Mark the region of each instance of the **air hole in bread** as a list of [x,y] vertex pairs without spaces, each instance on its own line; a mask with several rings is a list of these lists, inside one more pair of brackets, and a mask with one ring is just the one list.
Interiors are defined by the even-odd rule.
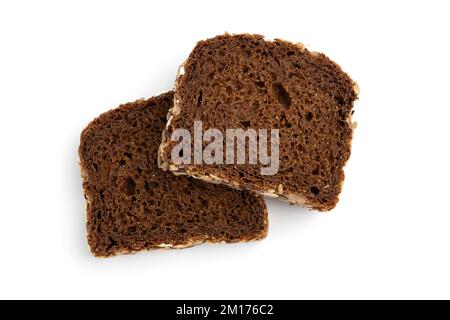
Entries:
[[314,186],[312,188],[311,186],[311,191],[314,195],[318,195],[320,192],[319,188],[318,188]]
[[117,245],[117,243],[112,237],[108,237],[109,241],[109,246],[107,248],[108,251],[112,249],[113,247]]
[[163,211],[160,209],[156,208],[154,211],[157,217],[159,217],[163,215]]
[[129,177],[128,177],[125,182],[125,186],[124,187],[125,189],[125,193],[127,196],[131,196],[135,194],[136,188],[136,184],[133,178]]
[[263,88],[265,87],[265,83],[262,81],[256,81],[255,84],[258,88]]
[[126,152],[124,153],[125,157],[127,157],[128,159],[132,159],[132,154],[128,152]]
[[200,89],[197,101],[197,107],[198,109],[201,105],[203,98],[203,91],[201,90]]
[[246,129],[248,129],[251,125],[251,121],[240,121],[241,125]]
[[341,96],[337,96],[336,98],[335,96],[335,101],[337,102],[339,106],[344,106],[345,102],[345,99]]
[[273,91],[275,96],[280,104],[285,107],[288,108],[290,107],[292,102],[291,98],[289,94],[281,83],[274,83],[273,86]]

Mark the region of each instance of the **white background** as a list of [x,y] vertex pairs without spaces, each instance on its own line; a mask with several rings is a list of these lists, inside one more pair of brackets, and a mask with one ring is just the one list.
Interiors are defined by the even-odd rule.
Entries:
[[[449,126],[450,25],[448,1],[226,1],[0,1],[0,298],[148,298],[152,299],[243,298],[307,298],[450,298],[450,291]],[[352,157],[346,168],[347,178],[338,208],[327,214],[312,212],[273,201],[268,202],[270,214],[270,235],[264,242],[232,245],[206,245],[180,251],[153,252],[104,260],[95,259],[89,254],[85,235],[84,206],[78,169],[77,149],[81,130],[96,116],[121,103],[151,96],[171,89],[178,66],[187,56],[197,41],[226,31],[259,33],[270,37],[304,42],[311,49],[324,52],[341,65],[360,85],[361,93],[355,117],[359,124],[354,141]]]

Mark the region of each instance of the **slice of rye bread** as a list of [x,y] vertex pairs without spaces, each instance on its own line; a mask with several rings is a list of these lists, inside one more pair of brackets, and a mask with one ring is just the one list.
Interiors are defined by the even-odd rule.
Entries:
[[214,185],[188,177],[177,177],[171,173],[159,169],[157,163],[157,153],[169,108],[173,106],[173,91],[157,97],[123,105],[98,117],[81,133],[81,144],[79,148],[85,197],[87,201],[87,220],[88,242],[94,256],[102,257],[160,248],[182,248],[189,247],[205,242],[243,242],[263,239],[267,234],[268,227],[266,206],[262,197],[248,191],[238,191],[222,185]]
[[[358,86],[338,65],[322,54],[308,51],[302,44],[293,44],[282,40],[266,41],[263,36],[255,35],[225,35],[199,42],[180,70],[176,83],[175,102],[169,113],[169,121],[165,130],[159,152],[159,164],[161,168],[238,188],[252,190],[267,196],[288,200],[292,203],[323,211],[331,210],[336,206],[344,179],[343,168],[350,156],[352,135],[355,125],[352,121],[353,105],[359,94]],[[203,131],[212,128],[219,129],[225,135],[225,129],[279,129],[280,141],[280,162],[278,174],[271,176],[262,176],[260,171],[261,165],[176,165],[171,158],[171,151],[178,142],[171,141],[171,135],[175,129],[184,128],[192,131],[194,121],[202,121]]]

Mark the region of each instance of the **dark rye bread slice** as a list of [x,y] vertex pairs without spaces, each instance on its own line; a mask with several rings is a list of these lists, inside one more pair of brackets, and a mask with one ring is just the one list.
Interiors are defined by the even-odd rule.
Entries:
[[149,100],[130,103],[108,112],[93,121],[82,133],[79,150],[82,172],[84,193],[87,200],[87,220],[88,242],[94,256],[105,257],[127,253],[160,248],[181,248],[193,246],[205,242],[241,242],[263,239],[267,233],[267,212],[263,198],[247,191],[237,191],[221,185],[213,185],[188,177],[178,177],[157,167],[157,151],[161,141],[161,134],[166,123],[166,116],[169,109],[173,104],[173,92]]
[[[169,114],[169,122],[165,131],[159,153],[159,163],[163,169],[229,185],[238,188],[248,189],[272,197],[286,199],[290,202],[323,211],[336,207],[344,178],[343,168],[350,156],[353,125],[351,118],[353,105],[359,93],[357,85],[338,65],[322,54],[308,51],[303,45],[290,43],[282,40],[266,41],[263,36],[255,35],[225,35],[199,42],[181,69],[176,81],[175,104]],[[280,164],[278,174],[271,176],[262,176],[260,172],[261,165],[175,165],[171,158],[171,151],[178,142],[171,141],[171,135],[175,129],[184,128],[192,131],[193,123],[199,120],[203,121],[203,131],[212,128],[220,129],[224,133],[226,129],[280,129]]]

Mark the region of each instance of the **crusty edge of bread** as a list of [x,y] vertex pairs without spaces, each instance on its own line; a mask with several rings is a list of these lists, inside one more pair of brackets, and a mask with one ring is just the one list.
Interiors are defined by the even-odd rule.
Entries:
[[217,240],[218,241],[213,240],[206,236],[203,240],[197,240],[193,239],[189,241],[184,243],[172,244],[167,244],[163,243],[150,248],[144,248],[140,250],[127,249],[119,250],[109,255],[100,255],[93,251],[91,247],[89,247],[91,254],[96,258],[104,259],[109,258],[125,255],[132,255],[144,252],[159,251],[178,250],[191,248],[196,246],[210,243],[211,244],[230,244],[247,243],[259,241],[265,239],[267,236],[267,231],[263,231],[265,232],[257,236],[236,241],[232,242],[221,241]]
[[[261,233],[251,237],[242,238],[233,242],[229,242],[220,240],[215,240],[208,235],[204,235],[203,239],[198,239],[192,238],[183,243],[162,243],[151,248],[144,248],[140,250],[135,250],[129,249],[117,251],[110,255],[100,255],[92,248],[88,241],[88,248],[92,255],[97,258],[111,258],[111,257],[129,254],[135,254],[140,252],[161,250],[184,249],[207,243],[245,243],[263,240],[268,236],[268,211],[266,205],[263,206],[264,222],[264,228]],[[87,192],[83,185],[89,181],[89,177],[86,169],[84,168],[81,153],[81,148],[78,150],[80,174],[82,180],[83,194],[86,200],[85,203],[85,221],[87,226],[89,209],[91,204],[91,201]],[[81,136],[81,140],[90,127],[93,122],[92,120],[82,132]],[[89,234],[88,230],[86,228],[86,235],[88,239]],[[136,101],[137,102],[145,99],[141,99]],[[81,141],[80,142],[80,148],[81,146]]]
[[209,183],[218,184],[222,184],[238,190],[247,190],[268,198],[276,199],[287,202],[292,205],[297,205],[311,209],[322,211],[327,211],[333,208],[321,207],[317,207],[317,205],[309,203],[306,197],[300,194],[290,193],[282,193],[282,183],[275,188],[264,189],[249,185],[244,185],[234,180],[216,176],[211,174],[201,174],[185,168],[170,165],[169,170],[174,174],[178,176],[189,176]]
[[184,73],[184,68],[187,60],[179,66],[176,77],[174,88],[174,98],[173,107],[170,108],[167,115],[167,122],[164,129],[162,133],[162,141],[160,145],[158,150],[157,157],[158,167],[168,172],[170,164],[168,160],[164,158],[164,150],[170,142],[170,138],[167,134],[167,132],[170,127],[171,123],[173,120],[174,116],[178,115],[180,111],[179,102],[176,89],[180,80]]

